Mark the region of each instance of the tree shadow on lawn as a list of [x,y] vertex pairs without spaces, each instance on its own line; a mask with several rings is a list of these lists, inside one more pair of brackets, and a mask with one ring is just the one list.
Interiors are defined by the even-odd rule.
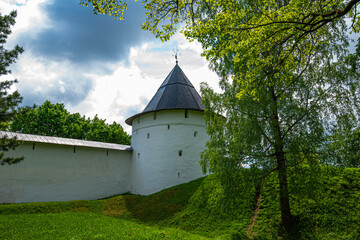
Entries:
[[200,178],[188,183],[179,185],[166,189],[154,194],[146,196],[127,194],[104,200],[102,207],[102,213],[109,216],[118,217],[139,221],[145,223],[155,224],[165,220],[170,219],[177,213],[183,211],[186,207],[190,199],[202,183],[205,178]]

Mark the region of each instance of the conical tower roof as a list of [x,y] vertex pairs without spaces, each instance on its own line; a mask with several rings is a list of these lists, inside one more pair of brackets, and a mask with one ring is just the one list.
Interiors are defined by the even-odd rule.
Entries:
[[193,110],[204,111],[205,107],[202,103],[202,99],[182,70],[177,63],[175,66],[166,78],[156,93],[151,100],[142,113],[137,114],[129,118],[125,121],[128,125],[132,125],[133,119],[142,115],[149,112],[153,112],[162,110],[173,109],[189,109]]

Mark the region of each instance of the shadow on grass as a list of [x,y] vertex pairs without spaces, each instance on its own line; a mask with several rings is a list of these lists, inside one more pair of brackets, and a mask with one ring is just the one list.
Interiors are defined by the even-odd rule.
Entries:
[[106,215],[114,217],[118,217],[135,220],[140,222],[153,224],[172,218],[177,213],[183,211],[186,207],[190,199],[197,190],[205,178],[201,178],[188,183],[172,187],[151,195],[146,196],[134,195],[130,194],[117,196],[109,199],[102,200],[101,208],[101,212]]

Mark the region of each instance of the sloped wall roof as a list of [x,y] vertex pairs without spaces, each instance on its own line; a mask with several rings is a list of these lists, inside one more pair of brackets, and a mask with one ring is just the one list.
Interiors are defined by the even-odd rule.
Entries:
[[3,131],[0,131],[0,138],[7,136],[8,138],[12,138],[16,137],[18,141],[44,143],[64,145],[73,146],[77,146],[94,148],[98,148],[116,150],[132,150],[131,146],[112,143],[98,142],[94,141],[90,141],[75,139],[57,137],[37,135],[20,133]]

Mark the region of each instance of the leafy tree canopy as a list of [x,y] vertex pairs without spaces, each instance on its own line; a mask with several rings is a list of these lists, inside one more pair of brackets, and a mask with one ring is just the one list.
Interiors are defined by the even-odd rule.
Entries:
[[[11,33],[10,27],[15,24],[15,18],[17,14],[14,11],[7,15],[2,16],[0,12],[0,76],[6,75],[12,72],[8,68],[15,62],[19,54],[23,52],[22,48],[18,46],[11,50],[4,49],[4,45],[7,38]],[[9,94],[9,90],[12,85],[18,81],[14,80],[2,80],[0,83],[0,129],[6,129],[9,122],[15,115],[15,111],[18,105],[22,100],[22,98],[17,90]],[[0,165],[17,163],[23,159],[23,157],[15,158],[4,157],[4,152],[14,148],[19,145],[15,139],[8,139],[7,137],[3,137],[0,141]]]
[[[287,171],[289,167],[295,167],[301,164],[316,166],[321,162],[342,166],[355,165],[360,159],[345,161],[335,156],[331,158],[325,157],[327,148],[334,150],[343,143],[342,138],[358,127],[359,105],[359,50],[355,53],[349,53],[349,30],[356,33],[360,31],[360,24],[357,4],[360,0],[326,0],[322,1],[300,0],[258,0],[254,1],[242,0],[142,0],[147,12],[147,21],[142,25],[144,29],[149,30],[162,40],[168,40],[176,31],[177,23],[186,23],[182,31],[188,39],[200,42],[204,50],[203,54],[210,62],[211,66],[221,78],[220,85],[225,92],[221,94],[214,93],[205,83],[202,87],[203,101],[206,107],[206,117],[210,139],[203,154],[202,163],[204,168],[223,176],[227,187],[232,188],[231,178],[237,174],[240,168],[247,167],[255,170],[251,180],[260,180],[258,168],[265,175],[273,171],[278,171],[279,194],[282,222],[289,231],[293,224],[287,184]],[[100,2],[108,7],[106,13],[122,18],[121,12],[112,12],[110,6],[125,6],[125,1],[86,0],[95,7],[95,12],[102,13],[93,5]],[[347,141],[356,143],[356,137],[348,137]],[[332,138],[331,133],[340,133]],[[350,25],[345,22],[348,18]]]
[[86,118],[78,113],[70,114],[70,112],[66,110],[64,104],[60,103],[53,104],[49,101],[45,101],[42,105],[38,106],[20,108],[16,116],[10,124],[10,131],[49,136],[80,139],[93,141],[110,142],[108,143],[130,144],[130,137],[123,129],[120,124],[113,122],[112,124],[108,124],[96,115],[93,119]]

